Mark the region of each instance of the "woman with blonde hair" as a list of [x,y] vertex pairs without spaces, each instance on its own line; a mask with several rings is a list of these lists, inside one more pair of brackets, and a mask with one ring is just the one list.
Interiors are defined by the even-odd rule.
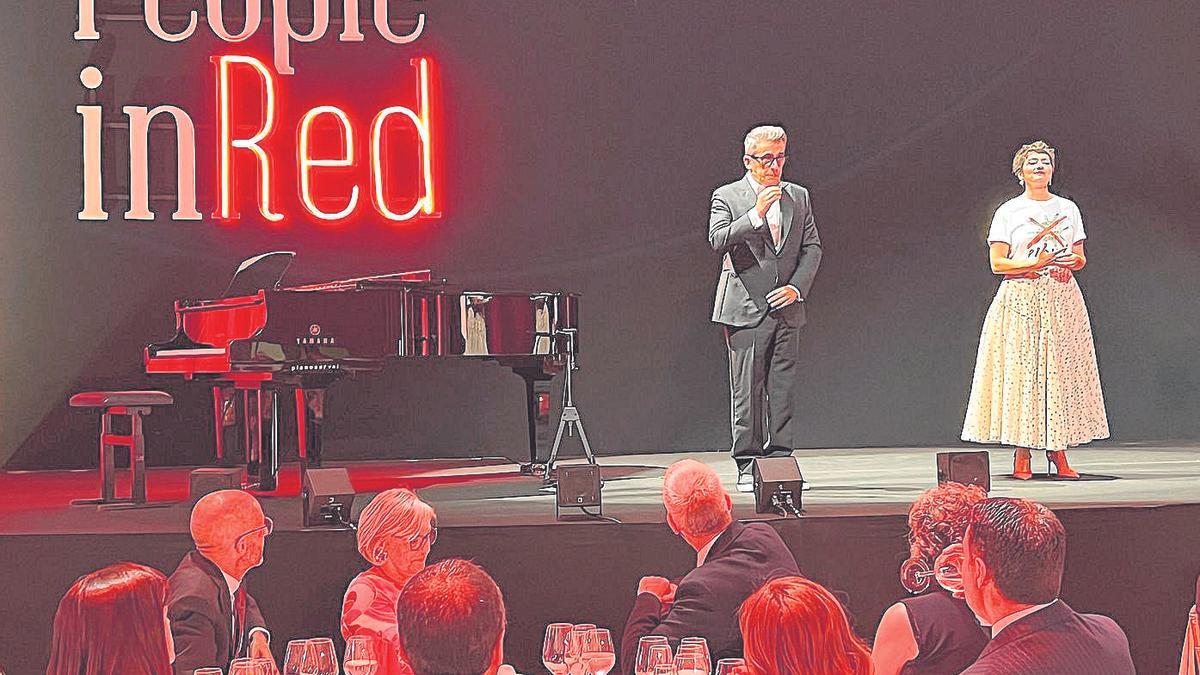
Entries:
[[345,639],[356,635],[371,637],[380,650],[378,675],[393,675],[411,672],[400,660],[396,607],[401,590],[408,580],[425,567],[430,548],[437,538],[436,516],[432,508],[407,489],[389,489],[377,495],[361,513],[357,531],[358,552],[373,566],[354,578],[349,585],[344,597],[341,619],[341,632]]
[[987,498],[986,492],[979,486],[945,482],[922,493],[912,505],[908,516],[910,556],[900,567],[900,583],[915,596],[902,599],[885,612],[877,629],[872,655],[876,675],[955,675],[975,661],[987,642],[987,637],[963,599],[939,586],[936,580],[936,569],[948,563],[943,554],[961,544],[966,530],[968,515],[973,505]]
[[868,649],[861,639],[854,634],[845,611],[837,599],[821,585],[799,576],[772,579],[744,601],[739,611],[739,625],[743,637],[745,665],[743,671],[747,675],[870,675],[872,666]]
[[1003,277],[984,322],[961,439],[968,441],[1015,446],[1013,477],[1024,480],[1031,478],[1031,448],[1044,449],[1059,478],[1076,480],[1080,475],[1067,464],[1066,448],[1108,437],[1109,432],[1088,312],[1074,275],[1088,263],[1084,248],[1086,235],[1079,208],[1070,200],[1049,192],[1056,165],[1056,150],[1041,140],[1022,146],[1013,159],[1012,171],[1024,188],[1023,193],[1005,202],[996,210],[988,235],[990,270]]

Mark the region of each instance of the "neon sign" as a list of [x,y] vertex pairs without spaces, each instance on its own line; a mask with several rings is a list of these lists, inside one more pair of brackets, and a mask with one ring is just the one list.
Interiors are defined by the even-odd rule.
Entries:
[[[238,207],[254,203],[259,216],[268,223],[283,223],[299,217],[332,224],[373,212],[387,221],[397,223],[424,217],[436,217],[434,155],[436,141],[431,94],[435,68],[428,57],[410,59],[416,102],[411,105],[385,105],[369,119],[358,119],[344,106],[320,102],[286,121],[282,119],[280,75],[294,74],[290,61],[290,42],[313,42],[325,35],[329,24],[329,0],[313,0],[312,28],[306,33],[296,33],[287,17],[287,0],[273,0],[274,73],[262,59],[248,54],[228,54],[211,57],[215,87],[212,115],[214,129],[215,203],[213,217],[226,223],[241,219]],[[197,208],[197,146],[193,118],[179,106],[164,104],[156,107],[124,106],[129,135],[129,208],[123,215],[130,220],[153,220],[149,202],[149,130],[157,116],[170,117],[175,131],[177,171],[173,220],[201,220],[202,214]],[[101,105],[76,105],[82,123],[83,207],[77,217],[88,222],[109,220],[103,202],[104,174],[101,151],[105,126]],[[226,42],[243,42],[256,32],[262,19],[258,0],[247,0],[241,30],[229,32],[219,0],[207,0],[207,20],[213,33]],[[165,42],[181,42],[197,30],[197,11],[189,11],[184,29],[171,34],[162,28],[157,0],[145,0],[143,17],[150,32]],[[418,13],[413,31],[397,35],[388,23],[388,0],[374,0],[375,29],[391,44],[407,44],[422,35],[425,14]],[[78,40],[100,40],[93,0],[79,0]],[[343,0],[344,26],[338,40],[355,43],[363,39],[358,20],[358,0]],[[89,91],[100,88],[104,76],[96,66],[87,66],[80,72],[80,81]],[[296,185],[295,206],[289,208],[279,185]],[[396,187],[407,178],[417,186],[414,195]],[[294,134],[281,133],[293,124]]]

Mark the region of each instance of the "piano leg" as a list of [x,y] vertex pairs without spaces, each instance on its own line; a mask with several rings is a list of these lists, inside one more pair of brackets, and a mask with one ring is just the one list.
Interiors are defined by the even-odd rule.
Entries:
[[322,430],[324,406],[326,391],[322,388],[297,389],[297,432],[300,443],[300,453],[302,466],[306,468],[316,468],[321,466],[322,456]]
[[225,399],[224,388],[217,386],[212,387],[213,400],[215,449],[216,458],[220,463],[224,458],[224,439]]
[[243,414],[242,445],[244,450],[247,475],[247,479],[251,481],[260,474],[261,439],[262,435],[260,431],[261,419],[261,410],[257,390],[249,389],[241,389]]
[[535,468],[546,460],[539,461],[539,456],[549,456],[550,435],[551,383],[554,374],[548,374],[540,368],[513,368],[525,383],[527,411],[527,427],[529,450],[529,464],[522,467],[523,473],[536,473]]
[[[277,477],[279,466],[279,438],[278,427],[279,409],[277,392],[273,389],[259,389],[258,394],[260,419],[258,424],[262,434],[259,445],[260,461],[259,489],[265,491],[274,491],[277,487]],[[270,419],[264,424],[262,418],[265,413]]]

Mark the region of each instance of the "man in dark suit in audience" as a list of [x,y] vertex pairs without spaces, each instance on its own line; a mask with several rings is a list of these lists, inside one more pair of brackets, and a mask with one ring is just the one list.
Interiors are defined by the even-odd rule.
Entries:
[[228,668],[231,660],[243,656],[273,658],[269,645],[270,637],[256,602],[243,583],[245,573],[262,563],[265,540],[273,528],[255,498],[239,490],[224,490],[205,495],[193,506],[189,528],[196,548],[187,553],[169,579],[167,607],[176,654],[174,675],[191,675],[194,669],[205,667]]
[[740,604],[770,578],[801,574],[794,557],[775,530],[765,523],[742,524],[732,520],[732,501],[712,468],[694,460],[683,460],[672,465],[664,475],[663,496],[669,527],[697,551],[697,566],[675,585],[663,577],[645,576],[639,584],[637,596],[623,632],[619,660],[622,674],[632,675],[639,639],[648,635],[665,635],[674,649],[683,637],[697,636],[706,638],[713,660],[741,655],[742,643],[737,614]]
[[1135,673],[1126,635],[1112,619],[1099,615],[1077,613],[1058,598],[1066,553],[1066,536],[1062,524],[1047,507],[1029,500],[1009,498],[990,498],[976,504],[971,512],[963,544],[962,576],[966,602],[990,632],[992,638],[974,664],[963,675],[1131,675]]
[[424,568],[406,583],[397,600],[396,618],[402,658],[414,675],[439,675],[449,673],[465,675],[516,675],[513,668],[502,663],[506,616],[506,610],[502,594],[496,583],[484,569],[472,562],[460,559],[447,559]]

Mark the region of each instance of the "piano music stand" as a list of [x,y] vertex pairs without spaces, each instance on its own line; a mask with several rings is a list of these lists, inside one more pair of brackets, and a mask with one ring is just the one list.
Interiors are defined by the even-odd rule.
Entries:
[[552,484],[556,458],[559,452],[565,429],[570,434],[577,428],[588,463],[595,465],[597,462],[586,435],[580,415],[573,401],[572,373],[578,367],[575,361],[575,348],[574,343],[577,331],[574,327],[556,330],[554,335],[566,337],[568,343],[566,354],[566,366],[564,370],[564,402],[560,418],[560,422],[550,455],[545,466],[544,480],[546,484]]

